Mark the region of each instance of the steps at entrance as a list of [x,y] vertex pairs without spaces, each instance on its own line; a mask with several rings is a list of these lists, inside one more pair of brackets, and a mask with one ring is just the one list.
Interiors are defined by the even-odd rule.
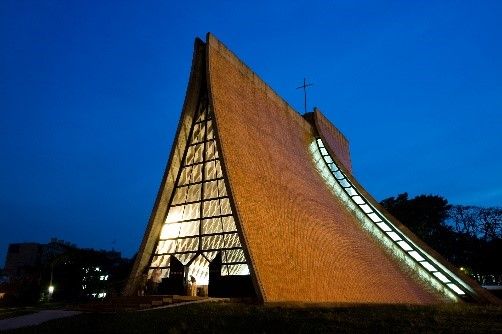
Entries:
[[88,312],[116,312],[141,310],[175,304],[181,304],[194,301],[205,300],[209,297],[182,296],[176,295],[153,295],[151,296],[139,296],[117,297],[112,297],[97,301],[90,302],[76,306],[77,310]]

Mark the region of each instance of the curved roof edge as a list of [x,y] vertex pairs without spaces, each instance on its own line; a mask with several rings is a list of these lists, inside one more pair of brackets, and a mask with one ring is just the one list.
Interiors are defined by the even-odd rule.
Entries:
[[[476,295],[474,297],[479,303],[502,304],[501,300],[496,297],[488,291],[480,286],[474,279],[466,275],[453,265],[441,255],[423,241],[391,214],[382,206],[373,197],[357,180],[352,174],[338,153],[340,150],[339,143],[328,136],[341,134],[320,112],[316,109],[315,117],[317,130],[320,137],[326,145],[326,149],[333,159],[353,184],[370,203],[376,208],[405,235],[446,268],[457,276],[472,288]],[[331,125],[331,133],[324,128],[322,128],[327,125]],[[345,153],[342,149],[341,154]]]
[[134,295],[140,283],[142,274],[148,263],[154,248],[164,220],[167,214],[167,207],[173,191],[175,182],[181,163],[184,148],[188,139],[190,124],[187,129],[187,123],[185,120],[193,117],[197,100],[202,84],[206,84],[203,80],[205,79],[204,68],[205,67],[206,47],[205,43],[201,39],[195,38],[191,69],[184,102],[177,129],[171,148],[170,155],[165,167],[162,181],[159,187],[155,202],[151,212],[147,227],[130,275],[123,292],[126,296]]

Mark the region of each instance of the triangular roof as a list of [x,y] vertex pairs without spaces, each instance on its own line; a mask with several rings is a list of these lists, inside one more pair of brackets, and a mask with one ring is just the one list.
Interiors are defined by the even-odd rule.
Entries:
[[[177,134],[159,193],[126,292],[133,293],[138,277],[147,265],[165,219],[175,180],[180,168],[183,151],[187,144],[190,120],[194,117],[199,92],[206,87],[219,139],[219,153],[226,175],[226,185],[232,200],[232,207],[257,295],[264,302],[300,301],[309,302],[432,303],[447,300],[464,300],[493,301],[493,297],[443,259],[391,216],[364,190],[351,174],[351,164],[348,141],[318,110],[303,116],[294,110],[252,71],[212,35],[208,33],[206,43],[196,39],[194,56],[188,89]],[[389,233],[393,233],[400,238],[393,240]],[[429,264],[435,269],[426,269],[424,262]],[[348,184],[354,193],[347,193]]]

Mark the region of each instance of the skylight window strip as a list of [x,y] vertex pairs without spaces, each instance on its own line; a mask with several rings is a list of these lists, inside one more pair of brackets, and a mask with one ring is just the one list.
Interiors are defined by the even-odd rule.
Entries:
[[352,187],[347,187],[349,188],[345,188],[345,190],[349,196],[357,195],[358,194],[354,188]]
[[424,261],[425,259],[416,251],[410,251],[408,254],[410,255],[416,260],[420,262],[420,261]]
[[338,181],[340,185],[344,188],[350,187],[351,186],[349,182],[345,179],[340,180]]
[[368,216],[372,221],[376,223],[381,222],[382,222],[382,219],[375,213],[371,213],[369,214],[368,215]]
[[357,195],[355,196],[352,197],[352,198],[356,204],[365,204],[365,201],[360,197],[362,196]]
[[337,166],[335,165],[337,164],[331,163],[329,164],[328,165],[329,169],[333,172],[335,172],[339,170]]
[[402,241],[397,241],[397,243],[403,250],[408,251],[413,250],[413,249],[407,242],[400,240]]
[[[354,202],[359,205],[369,218],[395,242],[413,258],[432,274],[436,277],[443,283],[458,294],[466,294],[458,286],[452,283],[447,283],[451,281],[445,275],[441,273],[418,252],[412,248],[414,247],[422,252],[422,250],[406,237],[403,238],[409,242],[402,240],[400,235],[392,230],[394,229],[400,231],[392,223],[368,202],[362,205],[361,200],[365,203],[365,198],[358,193],[356,189],[352,187],[350,183],[341,172],[341,171],[337,174],[338,169],[334,171],[333,166],[337,167],[334,162],[326,164],[331,173],[349,196],[351,196]],[[322,152],[321,147],[327,152],[321,139],[317,137],[317,144],[320,151]],[[457,278],[458,282],[461,284],[465,284],[461,280]],[[437,264],[437,262],[432,257],[433,263]],[[344,177],[342,179],[338,179],[339,175]],[[324,156],[325,161],[331,161],[328,159]],[[450,275],[450,273],[446,268],[446,272]],[[443,267],[439,264],[437,265],[441,267]]]
[[385,232],[389,232],[393,230],[388,226],[388,225],[383,222],[376,222],[377,226]]
[[344,179],[345,177],[341,172],[339,169],[338,171],[336,171],[333,173],[336,179],[341,180],[339,179]]
[[447,286],[455,292],[460,295],[464,295],[465,293],[465,292],[461,290],[458,286],[452,283],[447,283]]
[[324,159],[327,164],[329,164],[333,163],[333,161],[331,157],[332,156],[327,155],[322,157],[324,158]]
[[320,149],[321,155],[326,156],[328,156],[329,155],[327,151],[324,147],[320,147]]
[[393,232],[387,232],[387,234],[393,241],[397,241],[401,240],[401,238],[397,233]]
[[433,272],[438,270],[432,265],[428,262],[426,261],[422,261],[418,263],[422,264],[421,265],[425,267],[428,271]]
[[366,213],[369,214],[367,213],[372,213],[373,211],[369,205],[365,204],[361,205],[359,205],[362,210]]
[[440,272],[434,272],[433,275],[437,277],[441,282],[446,283],[450,282],[450,281],[445,275]]

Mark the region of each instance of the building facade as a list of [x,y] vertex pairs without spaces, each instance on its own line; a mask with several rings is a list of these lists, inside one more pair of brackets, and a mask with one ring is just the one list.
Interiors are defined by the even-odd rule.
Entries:
[[448,301],[494,301],[493,297],[447,262],[383,209],[353,177],[348,140],[318,109],[302,116],[295,111],[250,69],[212,35],[208,34],[206,41],[196,40],[191,73],[183,110],[170,156],[146,232],[125,292],[134,295],[144,280],[160,273],[162,293],[182,292],[189,280],[194,280],[202,287],[198,293],[213,295],[251,295],[264,302],[272,302],[429,303]]

